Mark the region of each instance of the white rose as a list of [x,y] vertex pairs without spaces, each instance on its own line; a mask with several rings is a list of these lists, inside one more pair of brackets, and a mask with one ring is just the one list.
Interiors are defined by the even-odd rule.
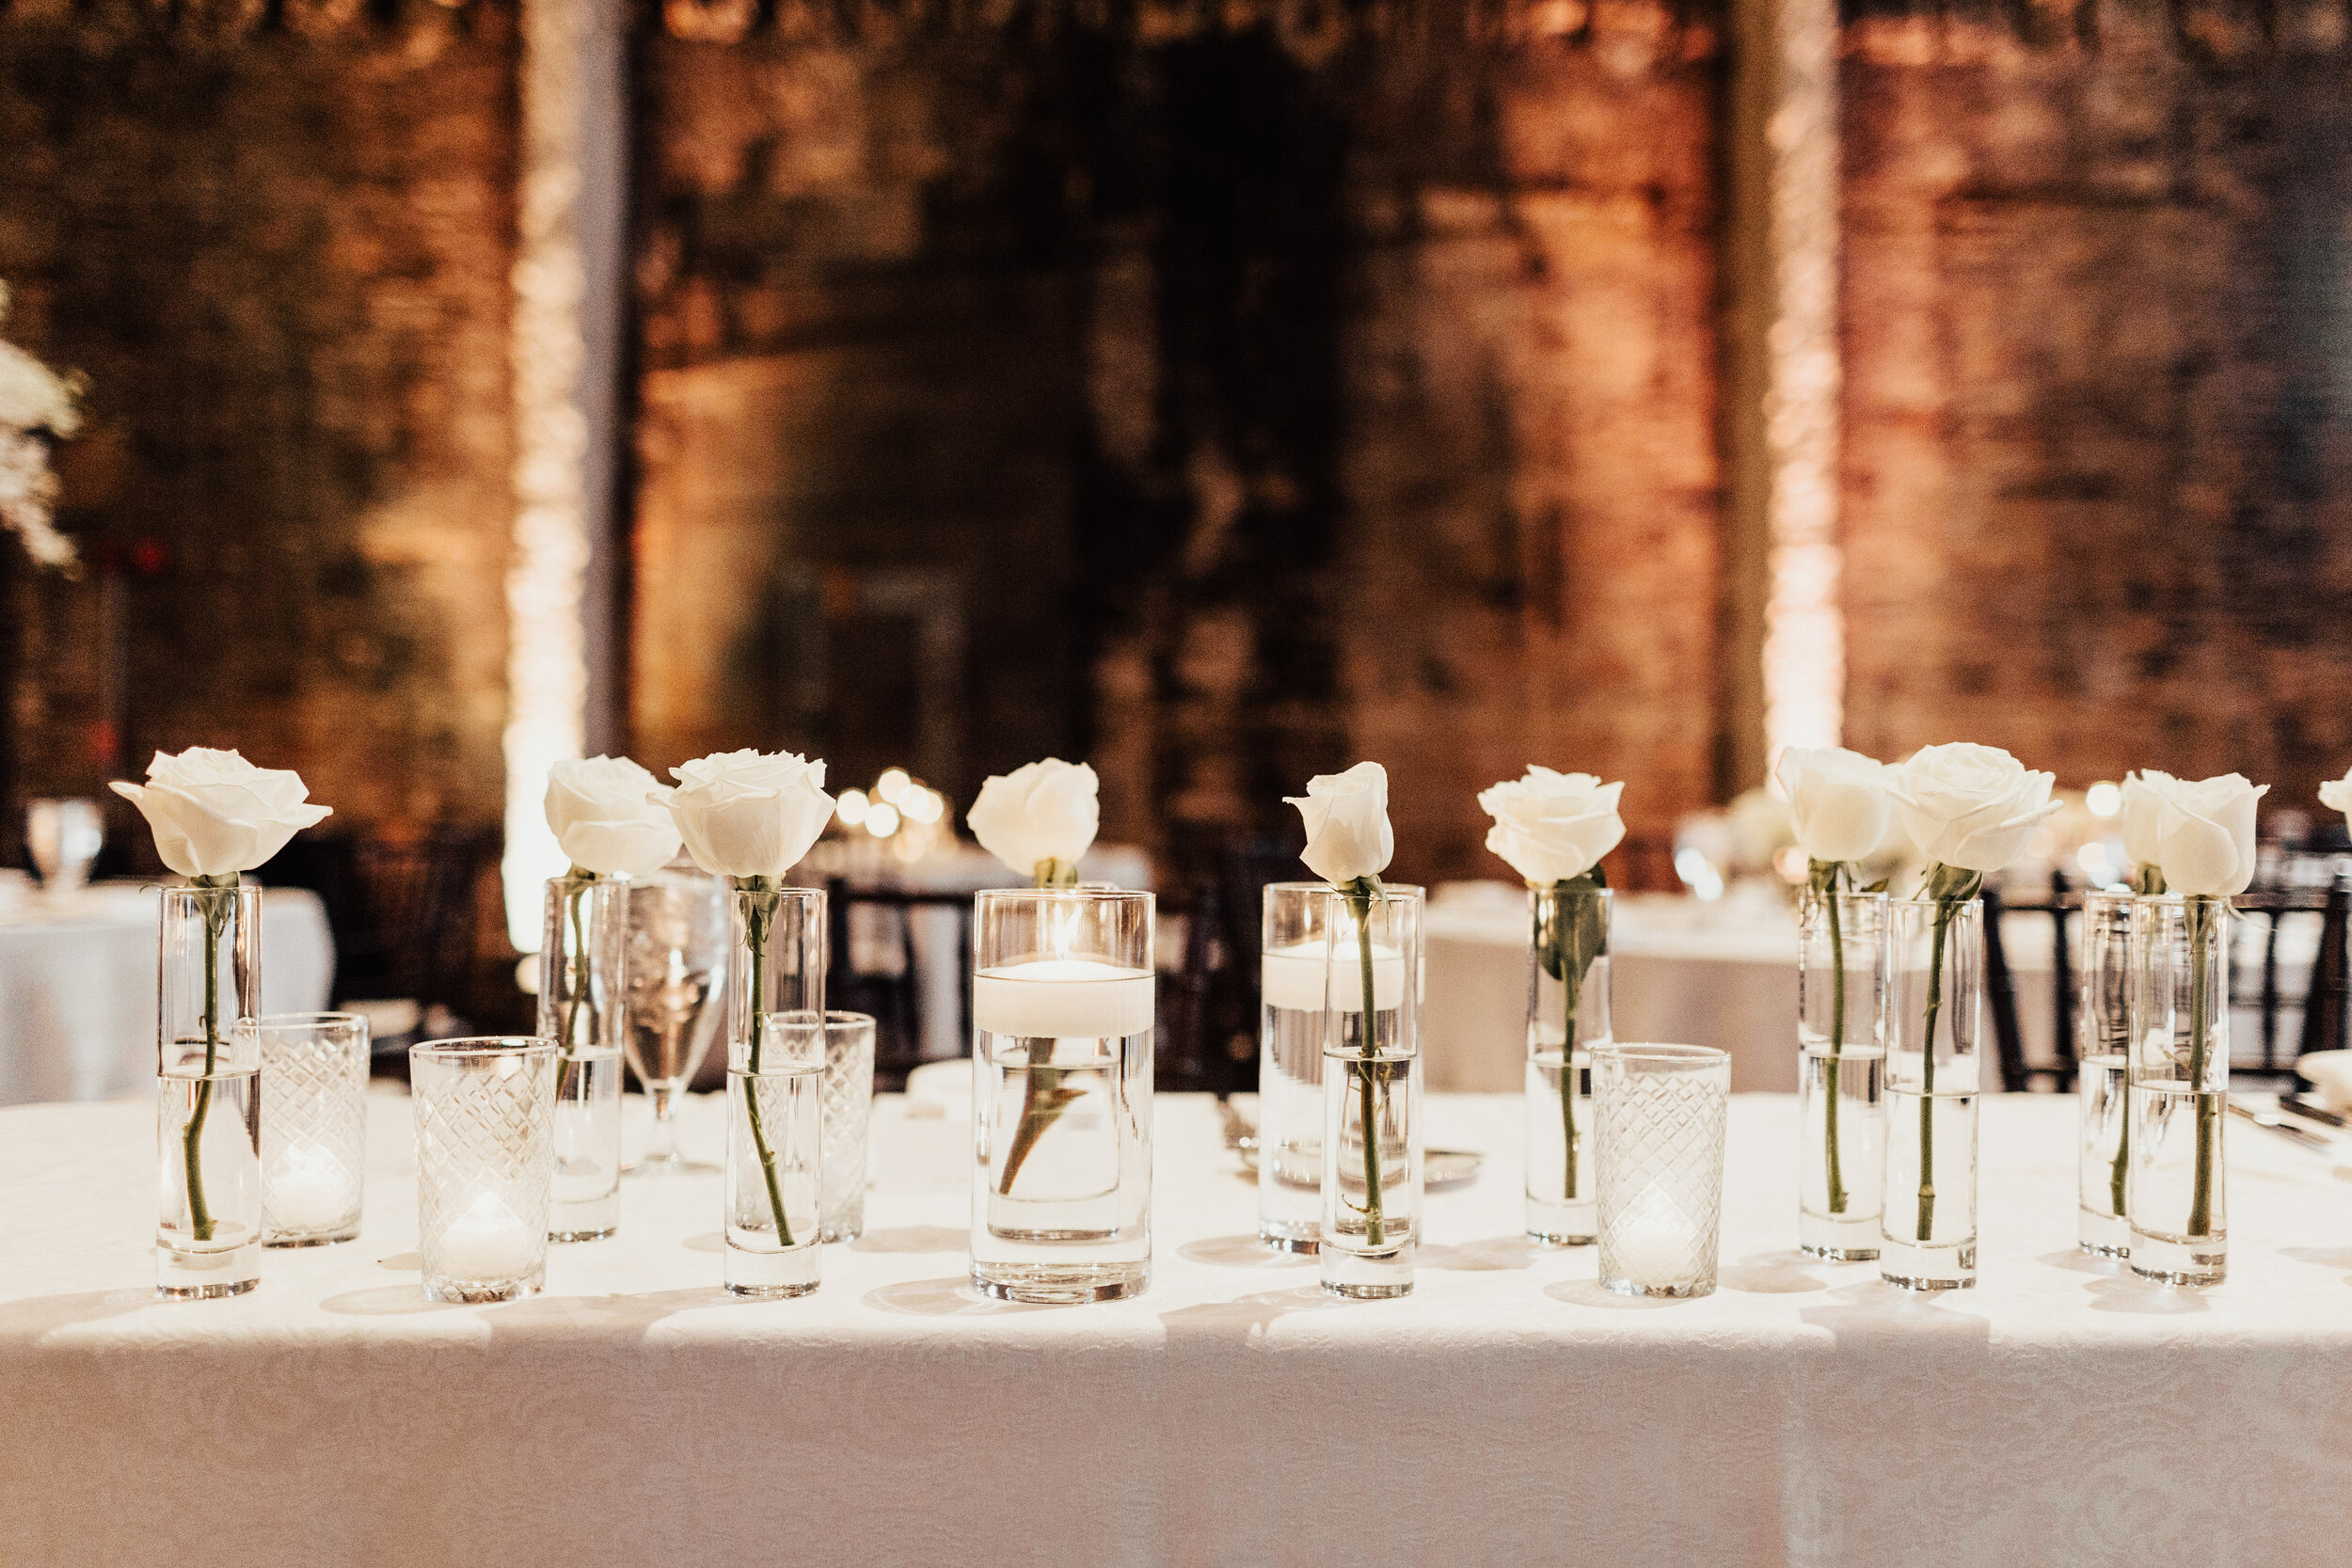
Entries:
[[2348,773],[2344,779],[2321,783],[2318,791],[2318,798],[2322,804],[2346,815],[2348,825],[2352,825],[2352,773]]
[[643,876],[668,863],[678,852],[681,838],[669,812],[651,797],[660,787],[653,775],[630,758],[601,757],[557,762],[551,769],[545,805],[548,823],[574,867],[604,875]]
[[2190,895],[2233,896],[2249,885],[2256,864],[2256,806],[2268,785],[2256,786],[2235,773],[2194,782],[2160,776],[2151,785],[2159,797],[2159,864],[2169,892]]
[[2178,783],[2170,774],[2153,769],[2143,769],[2126,775],[2121,787],[2121,832],[2127,859],[2137,865],[2158,866],[2161,857],[2159,818],[2163,788]]
[[1546,886],[1582,876],[1623,839],[1626,831],[1617,812],[1623,783],[1603,784],[1597,776],[1581,773],[1565,774],[1532,765],[1521,779],[1499,783],[1478,795],[1478,804],[1496,819],[1485,844],[1532,885]]
[[1788,798],[1795,838],[1809,861],[1830,863],[1859,861],[1871,855],[1883,842],[1892,822],[1896,801],[1888,792],[1885,766],[1875,759],[1844,748],[1793,748],[1785,749],[1775,773]]
[[1300,857],[1309,869],[1336,886],[1375,875],[1387,867],[1393,855],[1393,835],[1387,815],[1388,782],[1383,767],[1365,761],[1341,774],[1314,776],[1310,782],[1304,798],[1285,798],[1286,802],[1300,809],[1309,841]]
[[175,756],[157,752],[148,769],[148,784],[113,783],[110,787],[137,806],[153,830],[158,854],[171,870],[187,877],[223,877],[260,866],[279,851],[296,832],[314,825],[332,813],[327,806],[307,803],[307,788],[294,770],[260,768],[235,752],[192,748]]
[[966,819],[980,847],[1021,875],[1031,876],[1047,861],[1074,865],[1094,841],[1099,827],[1098,777],[1089,766],[1049,758],[986,780]]
[[1925,747],[1899,768],[1890,768],[1888,783],[1904,828],[1928,862],[1982,874],[1998,871],[2022,851],[2036,826],[2061,808],[2049,800],[2054,775],[2026,769],[2007,751],[1975,744],[1961,743]]
[[764,754],[748,749],[706,756],[670,770],[679,785],[654,793],[653,800],[666,805],[691,856],[705,872],[731,878],[780,878],[804,856],[831,819],[834,802],[822,790],[824,764],[788,753]]

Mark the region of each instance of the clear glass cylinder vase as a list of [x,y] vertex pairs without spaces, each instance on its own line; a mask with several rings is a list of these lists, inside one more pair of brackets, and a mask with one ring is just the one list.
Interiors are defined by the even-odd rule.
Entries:
[[248,883],[162,889],[159,961],[158,1295],[177,1300],[240,1294],[257,1285],[263,1227],[258,1085],[261,1043],[258,1030],[261,890]]
[[1340,893],[1341,908],[1327,928],[1325,950],[1324,1112],[1318,1259],[1321,1287],[1329,1293],[1355,1298],[1398,1297],[1411,1292],[1423,1196],[1422,1067],[1419,1037],[1422,964],[1422,889],[1398,885],[1368,899]]
[[1340,906],[1339,895],[1327,882],[1270,883],[1263,894],[1257,1165],[1260,1240],[1277,1250],[1311,1254],[1316,1250],[1321,1216],[1326,937]]
[[1983,976],[1981,900],[1891,900],[1885,912],[1888,964],[1886,1125],[1882,1196],[1882,1278],[1900,1288],[1926,1291],[1974,1287],[1977,1275],[1978,1124]]
[[419,1042],[409,1052],[416,1145],[419,1236],[423,1291],[430,1300],[463,1303],[502,1302],[534,1294],[544,1288],[554,1169],[553,1129],[558,1046],[544,1037],[478,1037]]
[[1532,1242],[1555,1247],[1591,1243],[1597,1232],[1592,1112],[1591,1051],[1611,1041],[1609,940],[1613,896],[1608,890],[1582,880],[1529,889],[1531,928],[1525,1095],[1525,1229]]
[[2077,1016],[2078,1065],[2078,1246],[2089,1255],[2122,1259],[2130,1255],[2128,1204],[2130,1138],[2126,1091],[2131,1047],[2131,926],[2135,895],[2125,890],[2094,890],[2085,894],[2081,924],[2082,982]]
[[652,1176],[714,1172],[715,1166],[689,1162],[680,1147],[675,1119],[676,1106],[724,1028],[728,1006],[736,897],[725,879],[690,868],[667,868],[629,879],[625,1054],[651,1103],[652,1118],[644,1153],[628,1174]]
[[1802,1252],[1836,1261],[1879,1258],[1886,1114],[1883,1101],[1887,989],[1886,894],[1807,891],[1800,914],[1799,1031],[1799,1234]]
[[617,1227],[621,1162],[621,1092],[627,1023],[626,974],[629,888],[626,879],[576,875],[546,882],[544,941],[539,964],[538,1033],[559,1047],[553,1130],[555,1167],[549,1239],[564,1243],[610,1237]]
[[797,1011],[771,1014],[759,1022],[758,1050],[731,1059],[727,1084],[728,1137],[724,1285],[734,1294],[768,1299],[807,1294],[818,1288],[824,1177],[822,1082],[827,1055],[822,1016]]
[[2129,1068],[2130,1263],[2135,1274],[2166,1284],[2189,1286],[2219,1284],[2227,1271],[2224,1140],[2229,1065],[2228,1001],[2231,906],[2226,898],[2166,895],[2135,899],[2131,918],[2133,1047]]
[[1155,983],[1152,967],[1154,899],[1148,892],[1083,888],[989,890],[977,895],[973,979],[974,1054],[971,1276],[979,1291],[1005,1299],[1043,1302],[1100,1301],[1139,1294],[1149,1284]]
[[365,1159],[365,1094],[370,1067],[370,1031],[367,1020],[358,1014],[328,1013],[269,1015],[259,1021],[262,1109],[262,1204],[266,1247],[305,1247],[355,1239],[360,1227]]

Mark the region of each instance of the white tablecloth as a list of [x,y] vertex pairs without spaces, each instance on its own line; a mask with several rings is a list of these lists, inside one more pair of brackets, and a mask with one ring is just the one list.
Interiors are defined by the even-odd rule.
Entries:
[[[40,1101],[101,1099],[145,1086],[155,1075],[159,900],[151,888],[102,883],[60,903],[28,898],[0,916],[0,1105]],[[307,889],[266,889],[262,898],[261,1000],[265,1012],[315,1011],[327,1006],[333,973],[333,949],[322,903]]]
[[[1615,1039],[1704,1044],[1731,1053],[1734,1092],[1793,1092],[1796,1086],[1797,928],[1786,915],[1711,910],[1694,900],[1653,895],[1618,896],[1610,942],[1612,1025]],[[1529,918],[1523,907],[1438,903],[1425,916],[1426,984],[1423,1026],[1429,1082],[1434,1088],[1473,1092],[1517,1091],[1524,1083]],[[2047,918],[2020,915],[2005,924],[2023,1039],[2029,1062],[2051,1058],[2050,947]],[[1994,1049],[1989,1014],[1982,1022],[1981,1048],[1990,1058]]]
[[[1315,1291],[1313,1262],[1277,1259],[1253,1243],[1254,1194],[1219,1146],[1212,1103],[1175,1096],[1159,1102],[1156,1281],[1138,1300],[1060,1309],[983,1302],[965,1288],[962,1128],[881,1110],[867,1237],[826,1251],[822,1291],[796,1303],[736,1304],[720,1294],[715,1180],[627,1184],[619,1236],[555,1253],[547,1296],[497,1307],[429,1307],[418,1291],[407,1105],[375,1102],[366,1229],[355,1244],[267,1256],[262,1289],[235,1301],[171,1306],[151,1301],[152,1129],[145,1107],[127,1103],[0,1110],[0,1558],[15,1568],[138,1563],[275,1565],[1032,1564],[1527,1564],[2199,1568],[2340,1563],[2351,1524],[2352,1166],[2231,1127],[2232,1281],[2201,1295],[2152,1288],[2074,1252],[2071,1101],[1996,1096],[1985,1106],[1982,1289],[1922,1301],[1882,1287],[1869,1264],[1817,1265],[1793,1254],[1792,1101],[1747,1096],[1733,1102],[1722,1291],[1697,1303],[1630,1302],[1597,1289],[1593,1250],[1534,1252],[1518,1237],[1517,1101],[1432,1097],[1432,1137],[1495,1156],[1475,1185],[1431,1197],[1417,1293],[1396,1303],[1337,1304]],[[689,1147],[716,1150],[713,1107],[695,1104]]]

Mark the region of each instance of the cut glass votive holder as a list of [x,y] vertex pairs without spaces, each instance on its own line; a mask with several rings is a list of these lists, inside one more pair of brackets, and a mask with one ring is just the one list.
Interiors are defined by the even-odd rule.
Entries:
[[1710,1294],[1716,1289],[1730,1062],[1725,1051],[1686,1045],[1626,1044],[1598,1047],[1594,1055],[1599,1283],[1616,1294],[1692,1298]]
[[360,1227],[364,1172],[365,1095],[370,1061],[370,1032],[366,1019],[355,1014],[322,1012],[265,1016],[260,1022],[263,1245],[271,1247],[305,1247],[355,1239]]
[[732,1056],[727,1078],[728,1132],[723,1286],[732,1294],[759,1298],[786,1298],[810,1293],[818,1287],[823,1181],[821,1085],[826,1064],[826,1028],[818,1014],[799,1010],[762,1016],[754,1041]]
[[471,1037],[421,1042],[409,1051],[417,1146],[420,1246],[425,1295],[437,1301],[474,1303],[504,1301],[535,1294],[544,1285],[554,1167],[553,1117],[558,1045],[539,1037]]
[[873,1092],[876,1022],[869,1014],[829,1010],[825,1016],[824,1065],[821,1081],[822,1174],[821,1240],[830,1243],[853,1241],[863,1234],[869,1121]]

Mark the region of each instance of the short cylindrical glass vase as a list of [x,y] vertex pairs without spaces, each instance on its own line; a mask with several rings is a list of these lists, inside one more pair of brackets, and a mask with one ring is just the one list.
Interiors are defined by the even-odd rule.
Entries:
[[2130,1256],[2128,1195],[2130,1137],[2126,1090],[2131,1046],[2131,922],[2135,895],[2125,890],[2094,890],[2085,894],[2081,926],[2082,982],[2077,1016],[2078,1063],[2078,1246],[2089,1255],[2122,1259]]
[[2130,1264],[2135,1275],[2178,1287],[2219,1284],[2227,1273],[2224,1139],[2229,1062],[2228,1002],[2231,907],[2226,898],[2171,895],[2137,898],[2132,910],[2133,1047],[2129,1069]]
[[258,1087],[259,1031],[260,890],[247,882],[162,889],[159,964],[158,1295],[173,1300],[240,1294],[257,1285],[263,1227]]
[[809,1294],[818,1287],[823,1183],[822,1081],[826,1065],[826,1028],[817,1013],[796,1011],[766,1015],[751,1043],[731,1053],[727,1084],[728,1135],[724,1284],[729,1292],[749,1297],[780,1298]]
[[1717,1283],[1724,1164],[1730,1073],[1729,1055],[1719,1049],[1683,1045],[1626,1043],[1599,1046],[1594,1052],[1599,1281],[1613,1292],[1635,1296],[1692,1297],[1712,1294]]
[[1925,1291],[1974,1287],[1977,1275],[1978,1123],[1983,953],[1981,900],[1891,900],[1886,916],[1888,963],[1886,1128],[1882,1196],[1882,1278],[1900,1288]]
[[265,1016],[259,1022],[261,1074],[263,1244],[272,1247],[305,1247],[355,1239],[360,1227],[365,1157],[365,1095],[370,1065],[370,1032],[364,1016],[329,1012]]
[[1591,1051],[1611,1041],[1609,936],[1613,896],[1607,889],[1581,879],[1529,889],[1531,930],[1525,1097],[1526,1129],[1525,1228],[1530,1240],[1545,1246],[1589,1244],[1597,1234],[1597,1198],[1592,1132]]
[[824,1065],[821,1085],[822,1136],[821,1240],[831,1243],[853,1241],[863,1234],[869,1124],[874,1084],[875,1020],[867,1014],[831,1010],[825,1014]]
[[1801,913],[1799,990],[1799,1238],[1804,1254],[1834,1260],[1862,1260],[1879,1258],[1886,1112],[1883,1104],[1887,951],[1885,940],[1886,894],[1808,891]]
[[550,879],[546,883],[545,935],[539,968],[538,1032],[559,1047],[554,1119],[555,1169],[549,1239],[562,1243],[610,1237],[617,1227],[621,1166],[621,1094],[626,1030],[626,978],[628,884],[627,879],[580,874]]
[[1131,1297],[1148,1288],[1152,1260],[1151,1205],[1154,1019],[1153,896],[1146,892],[1085,888],[990,890],[977,895],[973,979],[974,1058],[971,1271],[974,1286],[985,1294],[1020,1301],[1070,1302]]
[[1321,1215],[1325,974],[1327,937],[1340,896],[1327,882],[1269,883],[1263,894],[1257,1165],[1260,1240],[1277,1250],[1311,1254],[1316,1250]]
[[421,1042],[410,1048],[412,1103],[417,1140],[417,1194],[423,1291],[430,1300],[465,1303],[497,1302],[535,1294],[544,1287],[554,1169],[554,1108],[559,1046],[542,1037],[464,1037]]
[[1423,1197],[1422,1066],[1420,1033],[1423,894],[1422,888],[1393,885],[1368,898],[1343,892],[1326,934],[1322,1164],[1318,1259],[1321,1288],[1337,1296],[1372,1299],[1403,1296],[1412,1291]]

